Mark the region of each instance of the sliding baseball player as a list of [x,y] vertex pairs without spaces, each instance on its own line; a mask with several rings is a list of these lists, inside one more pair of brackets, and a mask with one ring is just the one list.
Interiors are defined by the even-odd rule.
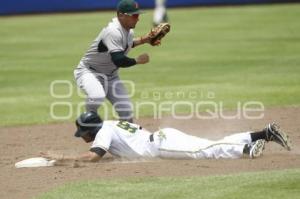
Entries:
[[65,161],[69,160],[86,161],[94,162],[98,161],[108,152],[114,156],[128,159],[151,158],[193,159],[213,158],[215,159],[224,158],[233,159],[245,157],[254,158],[261,156],[266,142],[272,141],[277,143],[286,149],[291,150],[290,141],[287,135],[275,124],[270,124],[261,131],[239,133],[228,136],[218,141],[214,141],[193,136],[184,133],[176,129],[170,128],[165,128],[155,132],[151,133],[138,125],[124,121],[102,121],[96,112],[87,112],[82,114],[76,121],[77,129],[75,136],[80,137],[87,143],[92,142],[89,152],[78,155],[72,156],[66,154],[46,153],[42,153],[43,156],[52,160]]

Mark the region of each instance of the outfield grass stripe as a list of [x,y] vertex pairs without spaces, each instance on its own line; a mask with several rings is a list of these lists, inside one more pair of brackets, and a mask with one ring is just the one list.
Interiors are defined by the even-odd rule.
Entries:
[[289,170],[266,172],[246,173],[235,175],[209,176],[207,177],[158,177],[132,178],[119,180],[117,179],[112,179],[88,181],[84,181],[77,183],[70,183],[35,198],[38,199],[55,199],[59,198],[70,199],[83,199],[87,198],[92,199],[100,198],[113,199],[139,198],[148,199],[160,198],[167,199],[172,199],[176,198],[185,199],[195,198],[204,199],[255,199],[283,199],[281,198],[297,199],[300,194],[300,169]]

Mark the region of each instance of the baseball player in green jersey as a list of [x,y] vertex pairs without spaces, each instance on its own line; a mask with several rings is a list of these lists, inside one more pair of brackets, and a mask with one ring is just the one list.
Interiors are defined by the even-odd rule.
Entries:
[[125,68],[133,66],[137,64],[145,64],[149,62],[149,56],[145,53],[140,55],[135,58],[129,58],[127,55],[131,49],[143,44],[147,43],[155,46],[160,44],[160,40],[153,42],[149,34],[138,38],[134,38],[134,29],[139,20],[139,15],[141,12],[137,3],[133,0],[121,0],[117,7],[117,17],[113,18],[111,22],[103,29],[92,43],[90,47],[80,61],[80,62],[74,72],[77,85],[84,91],[87,96],[86,103],[86,110],[97,112],[97,110],[106,98],[111,102],[119,116],[119,120],[124,120],[132,122],[133,115],[132,106],[127,92],[123,84],[120,80],[118,73],[119,68]]

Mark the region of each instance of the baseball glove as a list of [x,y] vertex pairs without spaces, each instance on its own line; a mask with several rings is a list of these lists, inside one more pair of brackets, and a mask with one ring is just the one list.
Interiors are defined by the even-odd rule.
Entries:
[[165,35],[170,31],[170,24],[166,23],[160,23],[159,25],[153,28],[152,29],[148,34],[149,42],[152,46],[155,46],[160,44],[162,38],[166,36]]

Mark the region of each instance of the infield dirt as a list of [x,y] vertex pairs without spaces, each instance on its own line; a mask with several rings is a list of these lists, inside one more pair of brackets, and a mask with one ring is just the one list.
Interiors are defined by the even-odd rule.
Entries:
[[[263,157],[256,159],[218,160],[169,160],[133,161],[131,162],[113,159],[110,155],[106,156],[103,162],[95,163],[80,164],[75,167],[72,165],[42,168],[30,168],[16,169],[14,166],[15,162],[28,158],[39,156],[39,152],[48,150],[59,151],[66,153],[78,153],[88,151],[89,145],[80,140],[73,137],[75,126],[71,123],[15,127],[0,128],[1,137],[0,142],[1,149],[0,154],[0,198],[19,199],[25,199],[30,198],[58,186],[68,182],[94,179],[154,176],[198,176],[228,174],[256,171],[288,169],[291,168],[300,168],[300,108],[292,107],[286,108],[273,108],[269,109],[264,112],[264,118],[257,120],[235,119],[226,120],[220,119],[201,120],[196,118],[188,120],[176,120],[170,117],[166,117],[161,120],[154,120],[151,118],[144,118],[135,122],[141,124],[144,128],[154,131],[160,127],[174,127],[190,134],[205,138],[216,139],[237,132],[252,130],[258,130],[264,127],[268,123],[275,121],[287,132],[292,141],[292,151],[288,152],[275,143],[267,143]],[[228,116],[234,112],[227,112]]]

